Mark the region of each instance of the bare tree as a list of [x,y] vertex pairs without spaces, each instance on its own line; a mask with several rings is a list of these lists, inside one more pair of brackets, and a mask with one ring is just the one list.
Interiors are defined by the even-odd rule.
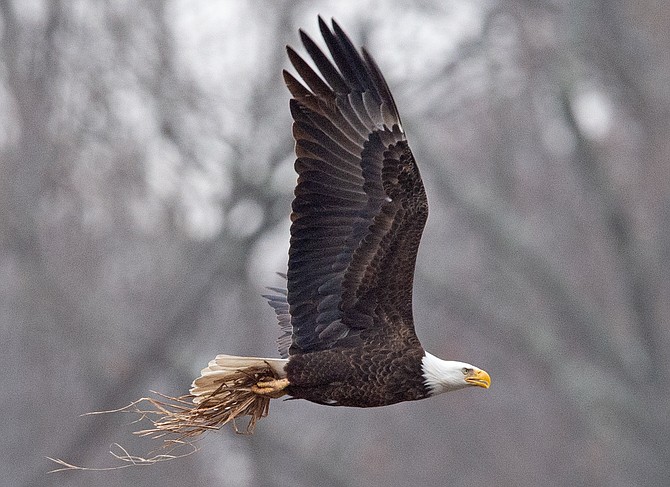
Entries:
[[415,295],[418,333],[439,355],[470,360],[493,372],[493,388],[485,394],[468,394],[375,410],[327,408],[297,401],[281,403],[250,439],[225,431],[209,435],[198,454],[159,466],[96,474],[96,486],[187,482],[232,485],[432,485],[447,482],[451,485],[662,485],[670,475],[668,320],[670,313],[670,191],[668,7],[657,2],[434,2],[225,2],[203,5],[153,1],[124,3],[0,0],[0,304],[2,387],[0,405],[9,421],[0,446],[2,475],[15,485],[91,485],[91,473],[46,474],[49,455],[92,466],[109,465],[107,446],[116,440],[135,452],[148,446],[131,438],[126,416],[77,417],[80,413],[122,406],[154,389],[179,395],[214,353],[272,354],[276,332],[272,312],[257,295],[283,269],[293,180],[288,95],[281,84],[285,44],[297,45],[297,28],[316,33],[315,15],[336,16],[357,43],[364,42],[387,74],[428,190],[431,214],[419,257]]

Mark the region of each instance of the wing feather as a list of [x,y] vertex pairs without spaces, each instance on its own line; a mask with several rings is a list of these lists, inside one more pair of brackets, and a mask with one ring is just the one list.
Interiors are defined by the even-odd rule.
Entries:
[[339,73],[321,50],[304,31],[300,30],[300,34],[301,40],[308,53],[327,82],[335,93],[348,93],[349,91],[347,84]]
[[331,89],[322,79],[318,74],[314,72],[310,66],[289,46],[287,46],[287,53],[290,61],[300,76],[304,81],[310,90],[319,97],[326,99],[332,98],[333,93]]
[[285,333],[279,343],[280,352],[290,354],[304,353],[341,346],[357,346],[376,333],[406,337],[414,334],[411,304],[413,276],[417,250],[427,214],[427,203],[419,172],[404,135],[395,102],[377,64],[364,49],[360,54],[337,23],[332,21],[332,30],[319,16],[319,28],[332,61],[305,32],[300,31],[301,41],[316,70],[291,48],[286,47],[289,59],[302,82],[285,70],[284,78],[293,98],[290,103],[297,158],[294,166],[299,178],[294,194],[286,294],[278,293],[268,298],[282,321],[288,308],[291,326],[291,343],[288,349]]

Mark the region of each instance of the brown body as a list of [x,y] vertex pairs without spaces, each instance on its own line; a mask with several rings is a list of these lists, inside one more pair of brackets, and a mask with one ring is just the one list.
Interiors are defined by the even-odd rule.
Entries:
[[286,369],[289,385],[285,391],[293,397],[307,400],[321,404],[336,406],[374,407],[421,399],[428,397],[428,392],[423,382],[421,363],[424,352],[416,340],[416,346],[405,349],[389,347],[383,344],[376,346],[365,345],[360,347],[335,349],[291,356]]

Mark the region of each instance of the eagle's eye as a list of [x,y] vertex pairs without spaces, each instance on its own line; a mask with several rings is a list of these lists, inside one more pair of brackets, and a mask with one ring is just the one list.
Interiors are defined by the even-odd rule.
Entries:
[[472,372],[472,369],[467,367],[465,367],[461,369],[463,374],[466,375]]

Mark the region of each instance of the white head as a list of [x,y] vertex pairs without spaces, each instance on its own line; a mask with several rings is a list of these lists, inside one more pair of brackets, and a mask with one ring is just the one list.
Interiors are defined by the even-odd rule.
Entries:
[[483,370],[467,363],[455,361],[445,361],[425,352],[422,362],[422,367],[425,386],[430,390],[430,396],[471,386],[476,386],[488,388],[491,382],[489,374]]

